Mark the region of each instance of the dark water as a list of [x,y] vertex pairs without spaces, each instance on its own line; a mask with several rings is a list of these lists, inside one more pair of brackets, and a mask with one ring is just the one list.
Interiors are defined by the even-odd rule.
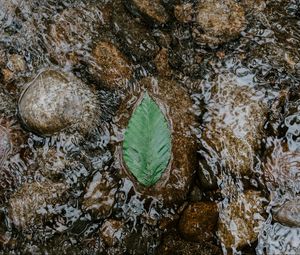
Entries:
[[[161,1],[170,20],[163,25],[153,23],[140,14],[136,16],[124,1],[102,0],[97,1],[45,0],[0,0],[0,203],[0,254],[219,254],[300,254],[300,232],[299,213],[300,133],[299,83],[300,72],[300,2],[296,0],[264,1],[236,1],[242,6],[247,24],[238,36],[213,46],[198,42],[193,36],[193,23],[181,23],[174,17],[174,6],[184,3],[197,5],[197,1]],[[146,77],[152,77],[151,84],[153,88],[159,87],[162,79],[171,80],[186,91],[192,103],[181,123],[189,128],[187,139],[193,139],[197,159],[191,170],[187,187],[181,188],[185,198],[168,204],[161,196],[152,195],[148,196],[136,188],[134,178],[121,174],[117,144],[123,141],[124,128],[122,120],[134,106],[142,89],[139,83]],[[50,136],[41,134],[24,123],[20,115],[19,100],[26,86],[36,75],[49,68],[74,75],[94,93],[96,112],[81,129],[65,129]],[[201,202],[205,204],[213,202],[217,205],[218,219],[207,240],[194,240],[194,236],[187,239],[180,227],[184,210],[190,205]],[[124,54],[132,70],[121,71],[122,86],[110,87],[112,75],[103,74],[94,49],[98,41],[108,41]],[[185,101],[179,98],[168,106],[180,112]],[[290,209],[277,214],[289,200],[293,203]],[[168,98],[170,90],[165,89],[160,99]],[[119,68],[118,63],[108,58],[108,62]],[[176,158],[184,158],[185,153],[172,155]],[[44,93],[45,102],[52,95]],[[179,173],[179,186],[184,184]],[[191,225],[198,224],[190,217]],[[291,214],[291,222],[285,219]]]

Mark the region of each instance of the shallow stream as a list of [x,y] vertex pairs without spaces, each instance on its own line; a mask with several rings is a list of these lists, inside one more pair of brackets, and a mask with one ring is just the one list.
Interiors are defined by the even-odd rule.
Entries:
[[[300,0],[53,0],[0,0],[0,254],[148,254],[169,255],[250,254],[300,254],[300,13]],[[142,103],[147,93],[160,110],[171,135],[169,156],[158,179],[147,186],[133,173],[124,157],[124,140],[131,118]],[[141,140],[151,132],[147,128],[132,138],[143,149]],[[133,152],[136,157],[133,164],[138,164],[142,149]],[[152,144],[154,152],[162,144],[161,139]]]

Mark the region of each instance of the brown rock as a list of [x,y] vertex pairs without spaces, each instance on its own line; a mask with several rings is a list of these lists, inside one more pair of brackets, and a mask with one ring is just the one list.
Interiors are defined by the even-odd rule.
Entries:
[[195,8],[195,26],[193,30],[193,36],[199,43],[203,43],[214,46],[227,42],[233,39],[237,38],[244,29],[246,25],[245,13],[242,7],[237,3],[233,0],[226,0],[222,1],[214,0],[208,0],[204,1],[200,1],[198,5]]
[[60,183],[53,183],[49,181],[44,181],[40,183],[38,182],[31,183],[27,183],[10,198],[9,203],[9,215],[15,226],[22,228],[28,226],[42,224],[43,220],[53,214],[46,210],[48,205],[53,206],[61,201],[61,195],[67,190],[66,186]]
[[129,62],[126,58],[117,48],[117,47],[110,43],[101,41],[96,44],[96,45],[92,51],[91,56],[92,58],[91,65],[89,68],[91,74],[97,79],[103,82],[106,87],[111,88],[116,88],[124,86],[128,81],[131,77],[132,73],[132,69]]
[[266,200],[261,196],[260,192],[254,191],[248,191],[244,194],[240,194],[237,199],[224,206],[224,208],[220,208],[219,212],[218,233],[220,240],[226,249],[236,248],[238,249],[243,247],[256,241],[261,226],[264,221],[262,214],[264,213],[263,202]]
[[115,202],[116,184],[112,177],[111,178],[107,172],[100,173],[101,172],[97,172],[93,177],[92,181],[88,185],[84,197],[83,205],[83,209],[90,212],[97,218],[104,218],[108,217],[111,213]]
[[300,199],[298,198],[293,199],[295,200],[288,201],[283,204],[280,208],[275,211],[274,215],[274,219],[280,223],[287,226],[294,227],[300,227]]
[[196,202],[198,203],[193,203],[188,206],[184,211],[181,217],[179,224],[179,230],[181,234],[185,239],[189,241],[202,242],[212,241],[216,227],[218,219],[218,210],[217,205],[213,202]]
[[38,75],[27,87],[23,92],[19,100],[19,113],[22,120],[27,127],[38,134],[45,135],[51,135],[67,128],[75,128],[86,133],[95,122],[94,121],[99,112],[97,99],[93,92],[83,83],[73,75],[53,70],[45,70]]
[[109,219],[105,221],[101,227],[100,231],[100,235],[102,239],[103,239],[107,246],[111,247],[116,245],[117,243],[122,241],[123,237],[124,233],[125,235],[124,228],[124,223],[120,221],[111,219]]
[[[137,181],[125,166],[122,155],[122,145],[117,143],[115,158],[115,162],[119,162],[120,173],[130,178],[134,184],[137,191],[147,196],[153,196],[164,201],[164,203],[173,205],[180,202],[186,198],[191,182],[194,171],[196,151],[196,145],[191,133],[190,126],[195,123],[195,118],[190,112],[192,105],[191,100],[185,90],[180,87],[177,83],[171,80],[145,78],[138,83],[142,89],[130,94],[126,100],[122,104],[118,113],[118,126],[122,129],[126,128],[131,115],[135,108],[143,97],[145,89],[152,98],[157,101],[162,111],[166,114],[166,118],[172,123],[171,127],[172,143],[171,160],[167,168],[158,182],[153,186],[146,188],[137,182]],[[120,137],[117,133],[115,137]]]
[[153,22],[157,24],[164,24],[168,21],[169,17],[160,0],[127,0],[129,1],[125,1],[125,3],[129,10],[135,15],[137,15],[143,18],[146,22],[148,21]]

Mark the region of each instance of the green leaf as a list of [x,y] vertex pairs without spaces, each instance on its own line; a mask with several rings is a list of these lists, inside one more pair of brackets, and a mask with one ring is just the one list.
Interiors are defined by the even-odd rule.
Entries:
[[133,174],[140,183],[148,187],[154,184],[159,180],[166,168],[171,157],[171,132],[167,120],[154,100],[146,93],[145,94],[143,100],[133,113],[129,122],[127,130],[126,129],[123,145],[123,157],[126,164],[131,173]]

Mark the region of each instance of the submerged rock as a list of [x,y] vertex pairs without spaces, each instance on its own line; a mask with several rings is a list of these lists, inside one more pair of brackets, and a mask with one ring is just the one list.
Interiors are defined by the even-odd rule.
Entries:
[[207,111],[204,117],[203,130],[201,140],[202,147],[199,152],[201,157],[200,164],[200,168],[199,176],[202,182],[208,187],[213,186],[216,181],[216,177],[220,168],[234,175],[249,176],[253,174],[257,152],[261,147],[261,141],[264,136],[263,127],[267,118],[268,106],[261,101],[262,95],[247,87],[234,85],[234,79],[222,80],[220,85],[212,89],[212,96],[207,106]]
[[127,16],[126,11],[121,6],[117,6],[114,13],[113,18],[113,29],[125,53],[134,61],[147,61],[154,58],[158,54],[159,48],[155,39],[151,34],[151,30],[149,30],[144,26],[128,15]]
[[202,44],[202,43],[214,46],[230,41],[230,40],[238,38],[240,34],[245,28],[246,23],[245,14],[243,8],[237,3],[233,0],[225,0],[221,1],[215,0],[208,0],[204,1],[201,1],[196,5],[195,10],[195,25],[193,29],[193,35],[196,41]]
[[295,200],[285,202],[280,208],[275,211],[274,215],[274,219],[280,223],[287,226],[294,227],[300,227],[300,199],[298,198],[293,199]]
[[116,88],[124,86],[128,81],[131,77],[132,73],[132,68],[130,64],[124,55],[120,52],[116,46],[111,43],[103,41],[99,41],[95,46],[92,51],[91,55],[92,59],[91,64],[89,68],[89,72],[97,79],[103,82],[106,87],[111,88]]
[[217,224],[218,218],[218,211],[217,204],[213,202],[196,202],[198,203],[193,203],[188,206],[184,211],[181,217],[179,224],[179,230],[181,234],[185,239],[189,241],[202,242],[212,241],[214,236]]
[[195,117],[189,112],[192,106],[192,102],[185,90],[178,85],[175,81],[162,79],[146,78],[138,82],[143,91],[137,91],[128,96],[122,104],[118,113],[118,126],[124,130],[126,129],[130,118],[139,101],[144,95],[144,89],[156,101],[170,123],[171,133],[172,139],[171,144],[171,159],[166,169],[157,183],[152,186],[147,188],[137,182],[137,181],[129,171],[125,165],[122,153],[122,146],[117,144],[115,159],[116,164],[119,169],[121,174],[130,178],[134,184],[136,190],[146,196],[153,197],[163,200],[163,204],[174,205],[181,203],[187,196],[195,169],[196,157],[196,145],[190,127],[195,124]]
[[101,173],[97,172],[93,177],[92,181],[88,185],[86,191],[84,195],[83,205],[83,209],[87,211],[92,213],[96,218],[104,218],[108,217],[111,213],[115,202],[115,194],[117,190],[117,186],[113,178],[109,176],[109,173],[105,172]]
[[264,221],[263,215],[264,213],[263,202],[266,200],[261,196],[260,192],[250,190],[238,196],[237,199],[224,206],[224,208],[220,208],[219,213],[220,211],[218,226],[218,235],[223,245],[227,250],[234,249],[239,249],[243,247],[256,241],[261,226]]
[[41,135],[52,135],[67,128],[75,128],[81,131],[86,132],[95,122],[99,113],[97,98],[88,87],[73,75],[53,70],[46,70],[37,75],[37,76],[27,87],[23,92],[19,100],[19,113],[22,120],[29,129]]
[[161,25],[166,23],[167,22],[169,18],[168,14],[165,9],[160,0],[126,0],[124,2],[128,9],[132,14],[140,17],[151,24],[152,23]]
[[62,200],[62,195],[67,189],[65,185],[60,183],[55,183],[48,181],[44,181],[42,182],[26,183],[17,192],[13,194],[9,201],[9,214],[12,221],[17,228],[22,228],[40,224],[42,224],[51,214],[55,213],[54,206]]

